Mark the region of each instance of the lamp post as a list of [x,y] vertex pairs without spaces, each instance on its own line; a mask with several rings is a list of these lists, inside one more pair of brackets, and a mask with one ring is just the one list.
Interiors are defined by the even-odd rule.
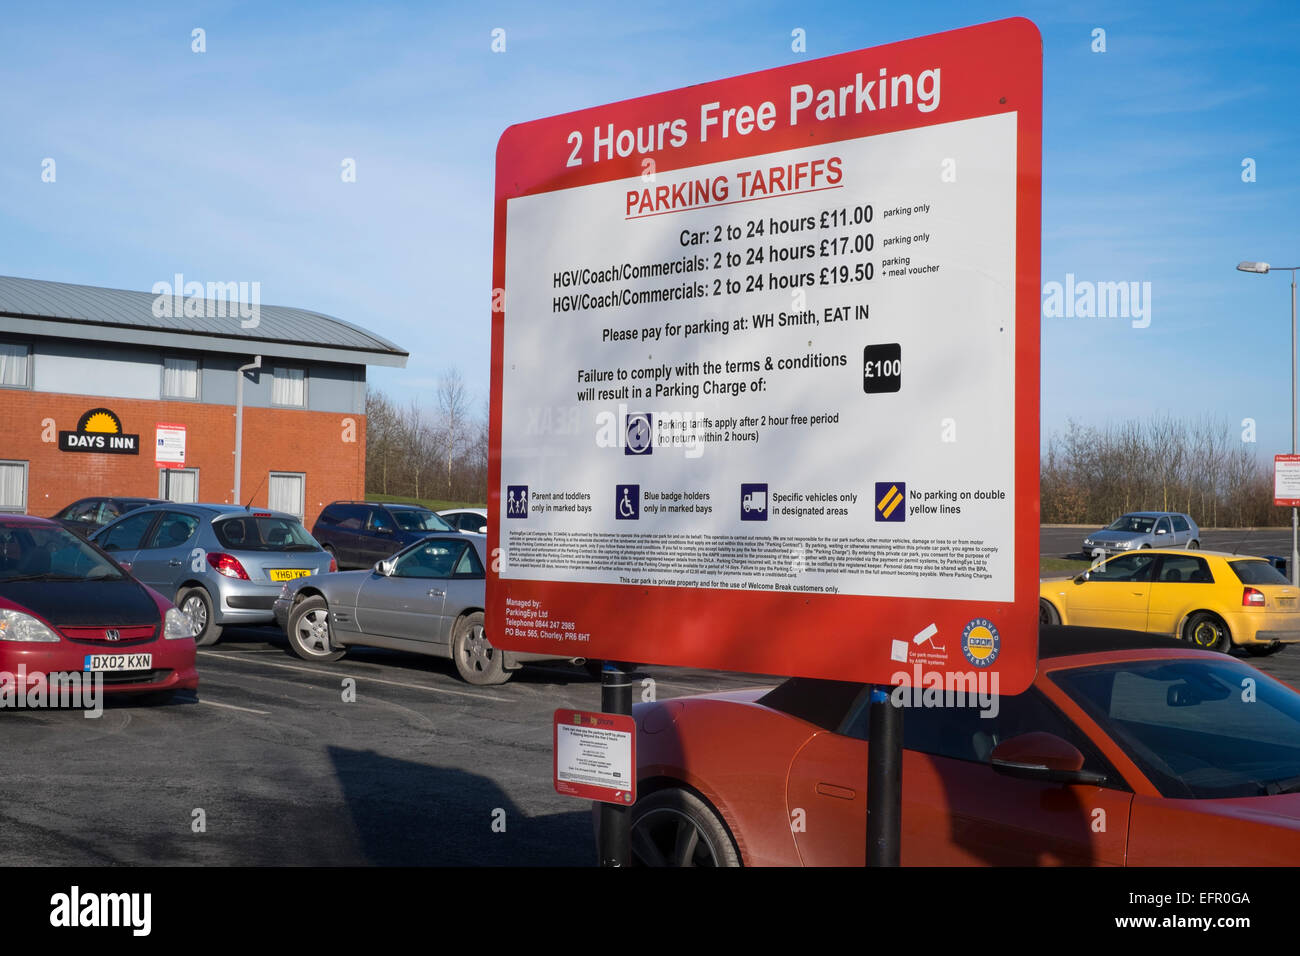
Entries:
[[[1258,274],[1266,274],[1272,271],[1289,271],[1291,275],[1291,343],[1292,377],[1291,413],[1292,423],[1292,455],[1297,453],[1297,379],[1296,328],[1297,324],[1296,311],[1296,273],[1300,267],[1274,267],[1265,262],[1242,261],[1235,267],[1240,271]],[[1293,534],[1292,551],[1289,566],[1292,585],[1300,588],[1300,513],[1293,505],[1292,512],[1292,526]]]

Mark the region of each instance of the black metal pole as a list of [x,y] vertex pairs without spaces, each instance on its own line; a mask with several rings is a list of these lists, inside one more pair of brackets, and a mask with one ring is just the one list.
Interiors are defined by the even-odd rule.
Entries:
[[869,712],[867,786],[867,831],[866,866],[899,866],[900,858],[903,709],[891,700],[891,687],[872,686]]
[[170,468],[164,468],[164,499],[170,501]]
[[[599,848],[600,862],[601,867],[622,867],[630,865],[630,807],[603,802],[600,806]],[[632,716],[632,676],[620,662],[605,661],[602,671],[601,711],[606,713]]]

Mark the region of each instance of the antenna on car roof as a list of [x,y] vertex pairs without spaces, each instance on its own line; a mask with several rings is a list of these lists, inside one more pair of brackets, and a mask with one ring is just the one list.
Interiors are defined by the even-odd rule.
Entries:
[[251,502],[256,496],[262,485],[266,480],[265,475],[262,480],[255,489],[252,496],[251,495],[245,506],[246,511],[251,511]]
[[1246,542],[1255,529],[1253,527],[1248,530],[1246,535],[1234,548],[1233,553],[1234,555],[1238,554],[1241,548]]

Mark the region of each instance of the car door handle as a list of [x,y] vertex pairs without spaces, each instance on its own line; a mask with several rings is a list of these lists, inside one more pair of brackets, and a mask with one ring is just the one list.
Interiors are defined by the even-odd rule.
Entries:
[[431,597],[445,597],[446,591],[439,589],[432,588],[428,590],[428,595]]
[[169,561],[169,566],[176,567],[180,566],[184,563],[183,559],[179,558],[174,558]]

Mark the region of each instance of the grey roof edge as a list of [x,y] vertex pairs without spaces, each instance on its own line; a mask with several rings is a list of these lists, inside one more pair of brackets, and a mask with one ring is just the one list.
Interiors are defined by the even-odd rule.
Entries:
[[[376,343],[376,349],[354,346],[350,348],[359,351],[389,352],[409,357],[409,353],[394,343],[363,327],[327,314],[300,307],[258,303],[259,307],[301,314],[348,330]],[[25,287],[29,295],[47,291],[51,293],[61,290],[74,290],[91,295],[106,293],[153,298],[154,293],[141,290],[132,290],[15,276],[0,275],[0,282],[8,280]],[[102,326],[152,329],[162,332],[177,331],[154,324],[119,323],[78,315],[59,316],[36,313],[22,313],[10,311],[0,311],[0,315],[49,321],[65,321],[91,323]],[[214,333],[197,330],[186,330],[189,335],[213,335]],[[288,339],[272,339],[264,338],[260,341],[295,341]],[[258,340],[256,336],[231,337]],[[204,298],[199,300],[205,303],[211,301]],[[323,347],[331,347],[322,343]]]
[[209,333],[171,331],[90,321],[53,319],[45,316],[22,316],[0,312],[0,332],[37,337],[67,338],[81,341],[103,339],[105,329],[111,329],[116,333],[111,340],[117,343],[139,345],[179,351],[201,351],[240,355],[260,354],[273,357],[334,363],[405,368],[410,354],[403,351],[369,351],[354,348],[245,337],[225,337]]

